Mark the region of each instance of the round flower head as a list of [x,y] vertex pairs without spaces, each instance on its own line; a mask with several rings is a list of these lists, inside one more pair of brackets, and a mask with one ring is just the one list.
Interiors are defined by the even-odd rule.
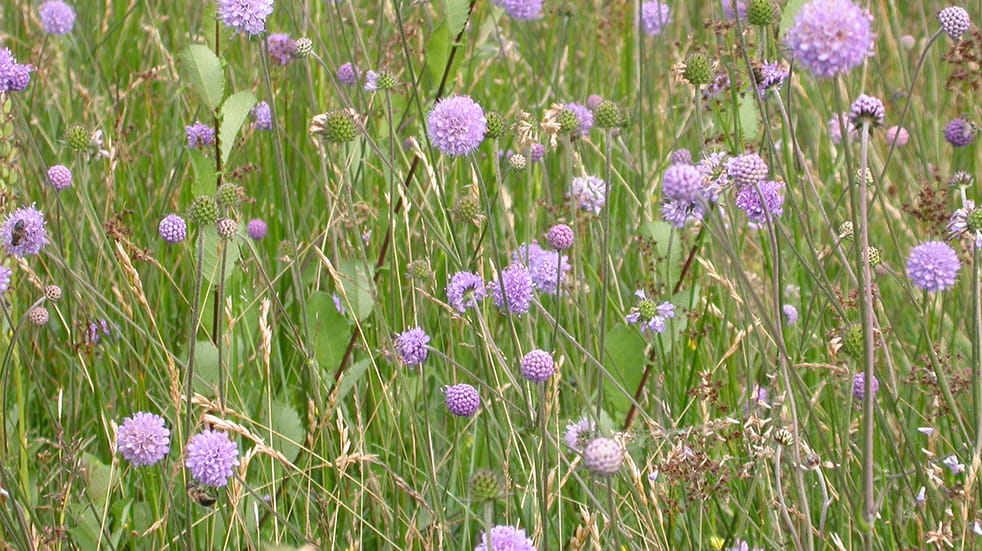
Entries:
[[47,170],[47,181],[50,186],[57,191],[62,191],[70,187],[72,183],[72,174],[69,168],[62,165],[54,165]]
[[749,153],[732,158],[726,162],[725,166],[728,176],[734,184],[741,188],[755,184],[764,180],[768,174],[769,168],[765,161],[757,153]]
[[188,147],[193,148],[197,147],[202,149],[208,145],[213,145],[215,142],[215,130],[209,126],[196,121],[193,125],[185,127],[188,143]]
[[885,110],[883,102],[879,99],[862,93],[851,105],[849,120],[855,128],[859,129],[865,124],[869,124],[870,127],[877,127],[881,125],[885,116]]
[[60,286],[54,285],[46,285],[44,291],[45,299],[49,301],[56,302],[62,297],[62,290]]
[[225,432],[209,430],[205,430],[191,438],[185,450],[185,465],[190,471],[193,478],[198,482],[204,485],[216,487],[223,487],[227,485],[229,479],[233,474],[233,468],[239,465],[237,444],[231,440]]
[[[839,115],[833,115],[827,123],[827,125],[831,140],[834,144],[838,145],[842,142],[843,136]],[[848,135],[850,139],[854,139],[858,138],[858,135],[854,128],[850,127],[848,129]],[[847,122],[850,120],[848,114],[844,113],[843,112],[842,117]]]
[[615,474],[622,466],[624,459],[624,449],[617,441],[611,438],[599,437],[590,441],[585,448],[583,454],[583,458],[584,466],[593,474],[599,476],[609,476]]
[[555,295],[565,278],[565,273],[571,269],[566,255],[562,255],[556,251],[545,250],[535,242],[528,244],[522,244],[512,255],[512,261],[526,266],[532,279],[533,285],[536,289],[550,295]]
[[38,306],[31,309],[28,313],[28,318],[29,322],[36,326],[42,326],[47,324],[50,318],[50,314],[46,308]]
[[756,185],[746,186],[739,191],[735,205],[747,214],[750,227],[755,228],[763,227],[767,223],[768,217],[776,217],[782,215],[784,198],[781,192],[784,188],[784,183],[766,180]]
[[567,224],[558,224],[551,227],[547,232],[545,237],[548,244],[555,249],[561,251],[570,249],[574,245],[575,236],[573,231]]
[[573,178],[570,191],[567,196],[582,209],[599,214],[606,201],[605,194],[606,184],[601,178],[591,176]]
[[945,139],[952,145],[956,147],[962,147],[968,145],[973,142],[977,131],[974,125],[970,122],[960,118],[951,120],[947,123],[943,131]]
[[13,271],[9,268],[5,266],[0,265],[0,296],[8,290],[11,282]]
[[949,35],[954,40],[958,41],[966,31],[968,31],[971,25],[970,17],[968,13],[964,8],[953,6],[944,9],[939,12],[937,16],[943,31]]
[[258,103],[251,109],[250,113],[253,120],[250,126],[254,129],[266,131],[270,131],[273,129],[272,122],[272,116],[270,107],[268,103],[264,101]]
[[782,306],[782,311],[785,318],[785,324],[789,326],[793,325],[798,319],[799,313],[795,306],[790,304],[786,304]]
[[920,288],[930,292],[942,291],[954,285],[957,274],[960,268],[960,262],[955,251],[948,244],[938,241],[928,241],[913,248],[907,262],[907,272],[913,284]]
[[477,149],[483,140],[487,129],[487,122],[482,107],[468,96],[458,96],[454,95],[443,99],[437,102],[429,114],[427,123],[428,135],[434,146],[445,154],[453,156],[460,156],[472,153]]
[[462,314],[468,308],[477,306],[477,303],[486,296],[486,292],[483,279],[475,273],[461,271],[454,274],[451,278],[446,288],[447,299],[449,304]]
[[456,416],[469,417],[475,414],[480,405],[480,399],[478,391],[471,385],[462,383],[457,385],[447,386],[443,388],[446,406],[449,412]]
[[665,26],[672,22],[672,18],[669,5],[654,0],[642,4],[639,25],[642,31],[649,36],[656,36],[661,34]]
[[789,74],[788,70],[783,67],[779,62],[769,62],[765,61],[761,66],[759,70],[755,70],[753,75],[755,82],[755,87],[760,97],[764,98],[769,90],[779,90]]
[[225,25],[240,33],[255,35],[262,33],[265,29],[266,18],[273,12],[274,0],[218,0],[217,12],[219,17]]
[[504,525],[499,525],[494,527],[490,531],[490,536],[491,546],[489,550],[487,546],[488,540],[488,534],[484,532],[481,533],[480,542],[473,551],[537,551],[531,539],[526,536],[524,530],[512,526]]
[[525,355],[521,361],[520,369],[524,378],[534,383],[543,383],[555,372],[555,363],[551,354],[542,350],[537,349],[531,351]]
[[[732,19],[737,17],[742,18],[746,17],[746,15],[748,0],[722,0],[722,6],[724,15],[728,18]],[[734,3],[736,8],[736,12],[734,9]]]
[[266,40],[269,56],[274,65],[282,66],[286,65],[293,59],[296,47],[296,42],[284,33],[273,33],[268,36]]
[[509,313],[524,314],[528,312],[533,294],[533,281],[528,269],[521,264],[515,263],[503,269],[500,274],[500,281],[496,279],[488,284],[488,289],[491,293],[494,304],[500,309]]
[[419,327],[410,328],[396,336],[396,348],[403,366],[414,366],[422,363],[428,356],[426,345],[430,341],[430,337]]
[[688,164],[673,164],[665,171],[662,181],[662,189],[664,197],[667,201],[693,201],[698,197],[703,183],[703,178],[701,173],[695,166]]
[[[853,389],[852,391],[854,399],[859,402],[863,402],[865,398],[865,393],[867,386],[865,383],[865,373],[857,373],[853,378]],[[872,384],[868,386],[875,398],[879,388],[878,380],[875,375],[871,377]]]
[[564,439],[565,444],[572,450],[577,452],[582,453],[585,447],[596,435],[597,430],[596,423],[587,417],[584,417],[577,421],[569,423],[565,428]]
[[909,141],[909,133],[905,128],[897,126],[893,126],[888,128],[885,136],[888,143],[897,146],[905,146]]
[[56,35],[64,35],[72,31],[76,17],[76,13],[70,6],[59,0],[50,0],[43,3],[38,10],[42,24],[46,33]]
[[358,68],[352,62],[348,62],[338,67],[336,73],[337,79],[342,84],[349,86],[357,84],[360,72]]
[[803,6],[795,18],[794,24],[787,34],[787,43],[795,60],[816,76],[828,78],[844,74],[863,63],[872,53],[875,35],[872,30],[872,14],[850,0],[812,0]]
[[503,8],[508,16],[514,19],[524,21],[536,19],[541,16],[542,10],[543,0],[492,0],[495,5]]
[[247,235],[254,240],[261,240],[266,236],[268,228],[267,224],[262,219],[254,219],[249,221],[246,228],[247,230]]
[[592,94],[587,97],[586,104],[587,108],[594,112],[603,102],[604,98],[597,94]]
[[21,91],[25,89],[29,83],[30,79],[30,74],[34,69],[33,65],[25,64],[19,64],[9,49],[5,48],[0,48],[0,92],[11,91]]
[[570,110],[576,117],[579,122],[577,128],[577,132],[581,135],[587,135],[594,124],[594,119],[593,112],[584,105],[577,102],[573,102],[565,105],[564,108]]
[[170,432],[166,427],[165,420],[160,416],[145,412],[138,412],[130,417],[124,419],[122,425],[118,426],[116,445],[118,451],[124,459],[136,466],[148,466],[156,464],[170,452]]
[[36,255],[48,243],[44,215],[32,206],[17,209],[11,213],[0,227],[0,240],[10,255],[20,258],[30,255]]
[[948,237],[950,239],[965,237],[973,238],[975,249],[982,249],[982,209],[977,209],[974,201],[966,199],[962,207],[956,210],[951,216],[947,225]]
[[693,160],[691,152],[687,149],[681,149],[671,152],[669,160],[672,165],[676,165],[680,164],[689,165],[693,164]]
[[176,214],[169,214],[161,220],[158,226],[158,232],[161,238],[166,242],[172,244],[180,243],[186,238],[187,232],[187,224],[183,218]]

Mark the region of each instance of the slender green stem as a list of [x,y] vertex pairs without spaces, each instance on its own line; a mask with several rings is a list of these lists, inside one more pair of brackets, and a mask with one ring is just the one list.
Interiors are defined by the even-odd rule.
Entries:
[[870,131],[870,122],[864,122],[861,127],[860,169],[858,175],[859,185],[858,214],[854,223],[859,232],[859,258],[861,262],[861,283],[863,299],[861,305],[864,361],[864,379],[867,390],[864,394],[863,478],[865,513],[865,521],[869,526],[864,538],[867,550],[872,548],[873,534],[873,523],[876,517],[876,508],[874,484],[874,441],[875,419],[874,394],[871,390],[874,373],[874,347],[875,339],[874,328],[873,285],[869,254],[868,192],[866,174],[868,163],[868,150]]
[[606,355],[605,351],[607,326],[607,316],[610,281],[610,266],[611,260],[609,256],[611,206],[609,198],[613,172],[612,167],[612,146],[613,140],[612,129],[607,128],[604,133],[605,163],[604,186],[604,200],[602,214],[602,230],[600,255],[601,267],[600,273],[601,281],[601,293],[600,297],[601,305],[598,345],[598,359],[600,363],[600,368],[597,373],[596,391],[597,395],[596,420],[600,420],[603,407],[604,376],[606,361]]

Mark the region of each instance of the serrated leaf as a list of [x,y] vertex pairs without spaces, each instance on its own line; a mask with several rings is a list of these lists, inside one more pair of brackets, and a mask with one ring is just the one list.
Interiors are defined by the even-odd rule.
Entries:
[[187,72],[188,77],[204,103],[212,113],[217,110],[224,96],[225,82],[224,72],[221,59],[207,46],[195,43],[182,52],[181,57]]
[[334,370],[339,366],[345,351],[350,334],[347,320],[337,311],[331,294],[323,291],[314,291],[308,300],[307,308],[308,322],[312,334],[316,336],[314,347],[315,358],[322,369]]
[[782,10],[778,36],[783,37],[786,32],[793,26],[795,18],[800,11],[802,7],[808,0],[789,0]]
[[196,197],[200,195],[213,195],[217,185],[217,175],[215,162],[204,154],[199,148],[190,149],[189,154],[195,175],[195,179],[192,188],[192,196]]
[[[646,341],[638,332],[636,328],[620,323],[608,332],[605,343],[607,360],[606,366],[611,375],[624,388],[627,393],[634,393],[641,380],[646,361],[645,352]],[[609,402],[613,409],[619,411],[626,411],[631,405],[630,396],[625,394],[612,384],[607,384],[604,388]]]
[[[240,254],[240,246],[237,239],[224,240],[218,236],[215,227],[203,227],[198,230],[205,232],[202,244],[204,248],[203,261],[203,276],[210,284],[217,284],[221,276],[222,248],[226,250],[224,279],[226,283],[235,270],[235,266]],[[238,232],[242,234],[243,226],[240,222]]]
[[251,109],[257,103],[257,99],[251,91],[241,91],[227,98],[221,108],[221,119],[219,136],[221,141],[220,148],[223,167],[226,163],[230,152],[236,141],[236,137]]
[[206,340],[198,340],[195,345],[194,355],[195,359],[193,388],[195,392],[205,395],[209,395],[213,393],[217,387],[219,378],[219,356],[217,346],[210,341]]
[[446,12],[446,22],[448,30],[450,36],[455,37],[462,31],[467,22],[470,0],[444,0],[444,5]]
[[370,315],[374,307],[374,301],[372,273],[367,273],[365,265],[361,262],[345,261],[340,264],[339,269],[341,289],[339,290],[343,301],[349,305],[349,309],[357,321],[363,321]]

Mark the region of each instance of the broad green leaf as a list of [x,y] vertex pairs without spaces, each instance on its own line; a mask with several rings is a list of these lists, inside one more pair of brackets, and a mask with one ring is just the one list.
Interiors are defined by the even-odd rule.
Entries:
[[662,259],[657,266],[657,275],[660,281],[670,288],[674,286],[681,273],[684,256],[688,252],[684,247],[678,230],[674,228],[668,223],[659,220],[646,223],[640,229],[641,234],[653,240],[655,247],[655,256]]
[[[224,240],[218,236],[214,227],[203,227],[198,230],[205,232],[202,244],[204,248],[203,261],[203,276],[210,284],[217,284],[221,276],[222,249],[226,250],[224,279],[227,283],[229,278],[235,271],[235,265],[240,255],[240,245],[237,239]],[[240,222],[238,231],[241,235],[244,231],[244,225]]]
[[282,400],[274,400],[271,405],[271,420],[269,424],[272,434],[267,442],[272,448],[281,452],[285,457],[291,461],[295,459],[300,448],[304,441],[305,432],[301,418],[291,406]]
[[[646,342],[636,328],[620,323],[608,332],[605,345],[607,360],[606,366],[611,375],[632,396],[641,381],[646,360],[645,353]],[[612,384],[606,384],[604,389],[612,409],[619,411],[626,411],[631,405],[630,396],[626,395]]]
[[195,345],[195,349],[194,353],[195,359],[193,388],[195,392],[205,395],[210,395],[214,393],[217,388],[219,380],[219,356],[217,347],[210,341],[206,340],[198,340]]
[[336,400],[340,403],[358,382],[360,382],[367,369],[371,366],[371,362],[368,358],[364,358],[348,368],[345,372],[340,384]]
[[88,496],[100,512],[104,507],[107,499],[111,481],[110,468],[94,456],[85,452],[82,458],[86,474],[86,487]]
[[435,89],[439,84],[443,76],[445,66],[449,57],[452,39],[448,29],[446,23],[441,23],[433,32],[427,42],[425,55],[426,73],[430,81],[430,85]]
[[793,26],[795,18],[800,11],[802,7],[808,0],[789,0],[787,4],[782,10],[779,31],[779,36],[783,37],[786,32]]
[[199,148],[190,149],[189,154],[195,174],[195,179],[192,188],[192,194],[194,198],[201,195],[213,195],[217,186],[217,174],[215,161],[207,157]]
[[67,531],[75,548],[80,549],[98,549],[97,541],[100,539],[100,524],[98,519],[92,508],[80,503],[70,503],[68,507],[69,517],[72,521],[72,525]]
[[359,321],[364,321],[371,313],[374,306],[373,286],[372,273],[366,273],[366,267],[362,262],[344,261],[339,266],[341,288],[338,293],[342,296],[342,301],[348,303],[351,314]]
[[315,336],[314,349],[315,357],[322,370],[333,370],[338,367],[345,351],[350,335],[350,331],[347,320],[338,312],[333,301],[331,294],[323,291],[314,291],[308,300],[307,307],[308,325]]
[[744,143],[754,142],[758,139],[760,132],[760,126],[756,100],[751,93],[742,95],[739,105],[739,117],[741,137]]
[[443,0],[444,6],[446,10],[446,23],[450,37],[456,37],[463,29],[467,21],[470,1],[468,0]]
[[225,83],[225,77],[221,59],[207,46],[199,44],[189,46],[180,56],[184,63],[188,77],[208,108],[212,112],[218,109],[224,95]]
[[241,91],[227,98],[221,108],[221,120],[219,133],[221,156],[224,166],[227,162],[229,154],[236,141],[236,137],[250,111],[257,101],[255,95],[249,91]]

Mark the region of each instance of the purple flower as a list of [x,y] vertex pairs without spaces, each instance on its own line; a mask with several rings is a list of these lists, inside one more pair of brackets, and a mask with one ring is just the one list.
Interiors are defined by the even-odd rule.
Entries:
[[11,282],[13,271],[9,268],[5,266],[0,265],[0,296],[8,290]]
[[161,238],[166,242],[172,244],[180,243],[186,238],[187,232],[187,225],[185,220],[177,214],[169,214],[161,220],[158,226],[158,232]]
[[965,465],[960,463],[956,455],[952,454],[942,459],[941,463],[947,467],[948,467],[951,472],[951,474],[956,475],[961,474],[965,469]]
[[592,94],[588,96],[586,102],[586,106],[592,111],[596,110],[603,102],[604,98],[597,94]]
[[579,134],[584,135],[588,134],[594,123],[594,116],[591,110],[584,105],[577,102],[573,102],[565,105],[564,108],[572,111],[579,121],[578,130]]
[[764,61],[759,71],[754,71],[755,88],[760,97],[764,98],[770,89],[779,90],[789,75],[788,70],[783,67],[779,62],[770,62]]
[[569,249],[573,246],[575,238],[573,230],[567,224],[557,224],[550,228],[545,235],[546,240],[549,245],[555,249],[560,251]]
[[732,158],[726,162],[725,166],[729,179],[740,189],[763,181],[767,176],[769,168],[765,161],[756,153],[748,153]]
[[530,147],[530,158],[531,162],[536,162],[540,160],[544,156],[545,152],[545,146],[540,143],[533,143]]
[[533,295],[533,282],[530,272],[521,264],[514,263],[500,271],[500,283],[497,278],[488,284],[488,289],[491,293],[494,304],[500,309],[509,313],[524,314],[528,312]]
[[665,26],[672,22],[672,18],[669,5],[653,0],[642,4],[639,25],[642,31],[649,36],[655,36],[661,34]]
[[[862,403],[865,399],[865,393],[867,386],[865,383],[865,373],[856,373],[853,378],[853,387],[852,391],[854,399],[858,402]],[[868,386],[874,397],[878,391],[879,387],[878,379],[874,375],[872,378],[872,384]]]
[[542,10],[543,0],[492,0],[496,6],[502,7],[510,18],[524,21],[536,19],[541,16]]
[[188,147],[193,148],[197,147],[202,149],[208,145],[213,145],[215,142],[215,130],[209,126],[196,121],[193,125],[184,127],[187,135]]
[[784,198],[781,192],[784,188],[784,182],[765,180],[758,184],[745,186],[739,191],[736,200],[736,206],[747,214],[750,228],[758,229],[766,225],[768,218],[773,218],[779,216],[783,213],[783,206]]
[[269,56],[274,65],[285,66],[293,59],[296,45],[295,40],[291,39],[289,35],[284,33],[273,33],[268,36],[266,40]]
[[795,18],[794,24],[787,34],[787,45],[791,50],[793,59],[816,76],[828,78],[843,74],[860,65],[871,55],[876,35],[872,30],[872,14],[850,0],[812,0],[803,6]]
[[522,359],[520,364],[520,368],[522,376],[533,383],[543,383],[555,372],[555,363],[551,353],[539,349],[535,349],[526,354]]
[[675,228],[680,229],[684,227],[687,222],[694,221],[698,221],[704,219],[705,208],[699,201],[665,201],[660,208],[660,213],[663,219]]
[[782,311],[785,318],[785,324],[789,326],[793,325],[798,319],[799,314],[797,308],[790,304],[786,304],[782,306]]
[[[742,18],[746,17],[746,12],[748,4],[748,0],[722,0],[722,6],[724,15],[728,18],[732,19],[737,17]],[[736,6],[736,11],[734,11],[734,2]]]
[[204,430],[192,438],[185,449],[185,465],[190,471],[193,478],[198,482],[207,486],[220,487],[226,486],[229,478],[233,475],[233,468],[239,465],[237,444],[231,440],[225,432],[209,430]]
[[69,168],[62,165],[54,165],[47,170],[47,182],[52,188],[59,192],[64,190],[70,187],[72,183],[72,174]]
[[379,75],[376,71],[372,70],[368,70],[366,73],[365,83],[364,87],[364,91],[369,92],[378,90],[379,86],[378,81]]
[[571,200],[581,208],[589,211],[595,214],[599,214],[605,203],[605,183],[601,178],[591,176],[573,178],[570,191],[567,195]]
[[896,146],[903,146],[907,144],[909,140],[909,133],[905,128],[897,126],[893,126],[888,128],[885,134],[887,142]]
[[[827,125],[831,140],[834,144],[839,145],[842,141],[843,137],[839,115],[833,115],[827,123]],[[850,139],[854,139],[858,138],[858,133],[851,126],[848,131],[848,135]],[[849,121],[849,115],[843,112],[842,117],[845,121]]]
[[565,278],[565,272],[571,269],[566,255],[561,255],[556,251],[545,250],[535,242],[520,245],[517,251],[512,254],[512,261],[526,266],[532,279],[533,285],[536,289],[550,295],[557,294],[559,286]]
[[117,449],[124,459],[137,466],[147,466],[154,465],[166,456],[170,450],[170,433],[163,418],[157,415],[145,412],[137,412],[132,416],[124,419],[122,425],[118,426],[116,445]]
[[673,164],[666,169],[662,181],[662,191],[666,201],[677,201],[690,202],[695,200],[699,197],[703,182],[702,174],[695,166],[688,164]]
[[591,473],[597,476],[610,476],[616,473],[621,467],[624,461],[624,449],[621,444],[612,438],[598,437],[589,442],[585,448],[583,454],[583,464]]
[[729,547],[726,551],[764,551],[763,548],[757,547],[756,546],[752,548],[750,546],[747,542],[740,539],[735,539],[733,542],[733,546]]
[[953,40],[958,41],[965,32],[969,30],[971,23],[968,12],[963,8],[955,6],[951,6],[940,11],[937,16],[942,28]]
[[0,228],[0,238],[8,253],[19,258],[30,255],[36,255],[48,243],[44,215],[32,206],[17,209],[9,215]]
[[487,122],[482,107],[468,96],[459,96],[455,95],[443,99],[437,102],[429,114],[427,124],[429,137],[435,147],[445,154],[453,156],[460,156],[472,153],[476,150],[483,140],[487,129]]
[[359,69],[351,61],[339,66],[336,72],[336,76],[339,82],[344,85],[351,86],[357,84],[360,73]]
[[954,285],[960,265],[956,252],[948,244],[938,241],[928,241],[913,248],[907,262],[907,269],[908,275],[915,286],[930,292],[942,291]]
[[56,35],[64,35],[72,31],[76,16],[75,12],[70,6],[59,0],[50,0],[43,3],[38,9],[41,21],[46,33]]
[[944,129],[944,137],[950,144],[956,147],[962,147],[971,144],[975,137],[977,131],[974,124],[966,120],[960,118],[956,118],[948,122]]
[[30,81],[30,74],[34,69],[33,65],[25,64],[19,64],[9,49],[5,48],[0,48],[0,92],[11,91],[21,91],[26,88]]
[[464,313],[467,308],[475,307],[479,301],[483,299],[486,294],[483,279],[475,273],[461,271],[454,274],[451,278],[446,288],[447,299],[449,304],[460,313]]
[[480,399],[478,391],[472,386],[468,384],[456,384],[458,385],[446,386],[442,389],[445,395],[445,400],[446,406],[449,412],[457,416],[468,417],[472,416],[476,412],[480,405]]
[[584,417],[576,422],[569,423],[565,428],[564,439],[565,444],[572,450],[581,453],[589,441],[596,437],[597,433],[596,422],[586,417]]
[[257,218],[249,221],[246,228],[247,230],[247,235],[254,240],[261,240],[266,236],[268,228],[267,224],[262,220]]
[[252,108],[250,113],[253,120],[251,124],[252,128],[265,131],[270,131],[273,129],[271,108],[267,102],[263,101],[258,103]]
[[518,528],[513,526],[503,525],[494,526],[490,531],[490,536],[491,546],[488,550],[487,543],[488,538],[486,533],[482,531],[479,544],[475,547],[474,551],[537,551],[531,539],[526,536],[524,530]]
[[426,346],[430,341],[430,337],[419,327],[412,327],[401,333],[397,334],[395,347],[400,357],[401,365],[408,367],[418,365],[427,359],[428,353]]
[[949,240],[962,237],[973,237],[975,248],[982,249],[982,209],[977,209],[974,201],[966,199],[963,206],[955,211],[950,218],[947,227]]
[[869,124],[870,127],[876,127],[881,126],[885,116],[885,110],[883,102],[879,99],[862,93],[851,105],[849,120],[856,129],[861,129],[864,123]]
[[218,0],[217,12],[219,17],[225,25],[240,33],[255,35],[262,33],[265,29],[266,18],[273,12],[274,0]]
[[659,304],[648,298],[644,290],[638,290],[634,293],[638,301],[625,318],[626,322],[632,324],[638,324],[642,333],[648,332],[661,333],[665,331],[665,320],[675,318],[674,305],[667,301]]
[[723,152],[715,152],[704,156],[696,166],[702,175],[704,180],[704,185],[703,194],[708,201],[715,202],[722,191],[725,188],[731,183],[728,176],[726,167],[727,159],[727,154]]
[[683,164],[692,164],[692,156],[691,152],[687,149],[680,149],[672,152],[669,157],[670,163],[674,165]]

